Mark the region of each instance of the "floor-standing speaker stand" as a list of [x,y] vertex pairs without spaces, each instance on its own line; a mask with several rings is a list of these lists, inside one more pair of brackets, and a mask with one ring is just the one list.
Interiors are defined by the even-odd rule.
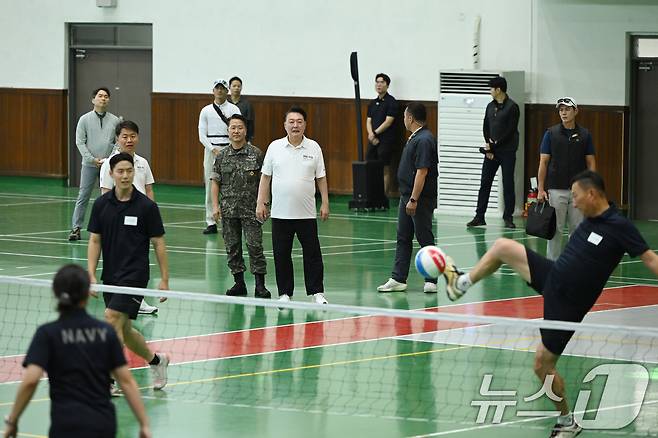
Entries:
[[349,203],[349,209],[370,210],[389,209],[389,202],[384,190],[383,175],[383,163],[379,161],[365,161],[364,157],[362,140],[363,136],[360,93],[357,52],[352,52],[350,58],[350,68],[355,90],[355,106],[356,112],[357,134],[358,161],[352,162],[353,178],[353,198]]

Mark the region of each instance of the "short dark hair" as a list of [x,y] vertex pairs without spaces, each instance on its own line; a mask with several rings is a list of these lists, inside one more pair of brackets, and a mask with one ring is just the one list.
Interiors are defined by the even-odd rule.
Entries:
[[243,115],[239,114],[233,114],[228,118],[229,124],[231,120],[241,120],[244,124],[246,128],[247,125],[247,120]]
[[604,181],[600,174],[596,172],[589,170],[585,170],[575,175],[571,182],[572,185],[577,182],[583,189],[593,189],[600,193],[601,195],[605,195],[605,186]]
[[92,98],[96,97],[99,91],[104,91],[108,94],[108,98],[110,96],[110,92],[108,88],[106,87],[100,87],[95,89],[94,89],[92,93]]
[[231,80],[228,81],[229,85],[230,86],[232,82],[236,80],[240,82],[241,86],[243,83],[243,82],[240,77],[236,76],[233,77],[229,79]]
[[502,90],[500,91],[507,92],[507,82],[505,78],[500,76],[498,76],[491,79],[490,79],[489,83],[489,87],[494,88],[498,88]]
[[54,295],[57,299],[57,309],[61,314],[76,309],[81,302],[88,297],[89,293],[90,281],[88,272],[78,265],[74,264],[67,264],[59,269],[54,278],[52,286]]
[[412,102],[407,105],[406,110],[417,122],[426,123],[427,113],[425,105],[419,102]]
[[386,82],[387,86],[390,86],[391,80],[389,76],[387,74],[383,73],[378,73],[375,77],[375,81],[377,81],[377,79],[381,78]]
[[115,155],[110,158],[110,170],[113,171],[113,170],[118,163],[122,161],[127,161],[131,163],[134,167],[134,161],[133,156],[127,153],[123,152]]
[[139,129],[138,125],[134,122],[130,120],[124,120],[117,125],[115,129],[115,135],[118,137],[120,134],[122,129],[132,130],[133,131],[138,134],[139,134]]
[[306,111],[302,108],[298,106],[291,106],[287,111],[284,118],[287,119],[287,116],[291,113],[297,113],[301,114],[305,122],[307,119],[307,115]]

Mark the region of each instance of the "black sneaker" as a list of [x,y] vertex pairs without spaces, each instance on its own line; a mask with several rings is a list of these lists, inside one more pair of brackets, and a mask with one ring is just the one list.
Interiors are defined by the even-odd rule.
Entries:
[[209,225],[203,230],[203,234],[207,235],[212,234],[217,234],[218,230],[217,229],[217,225],[213,224],[214,225]]
[[571,438],[576,436],[580,434],[584,429],[574,422],[570,425],[564,425],[556,424],[553,429],[550,438]]
[[255,291],[255,297],[257,298],[270,299],[271,297],[271,292],[264,286],[256,286]]
[[235,283],[231,288],[226,291],[226,295],[231,296],[246,296],[247,294],[247,289],[245,283]]
[[504,227],[510,229],[516,229],[516,226],[512,220],[513,219],[504,219]]
[[471,227],[482,226],[486,225],[486,223],[484,219],[482,218],[476,217],[466,224],[467,227]]
[[81,240],[81,232],[80,227],[76,227],[72,229],[68,237],[68,240],[71,241],[76,241]]

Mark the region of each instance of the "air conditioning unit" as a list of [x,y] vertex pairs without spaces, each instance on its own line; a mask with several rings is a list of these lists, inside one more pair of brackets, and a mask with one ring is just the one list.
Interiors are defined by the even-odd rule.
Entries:
[[[438,112],[438,140],[439,166],[437,211],[442,214],[473,216],[475,212],[480,184],[483,156],[478,149],[486,144],[483,135],[483,123],[486,106],[492,99],[489,92],[488,81],[494,77],[501,76],[506,78],[508,85],[507,94],[519,105],[520,117],[518,129],[520,140],[515,169],[516,210],[515,215],[519,214],[523,206],[524,195],[524,115],[525,83],[524,72],[460,71],[445,71],[440,73]],[[504,209],[502,173],[500,168],[493,182],[486,217],[501,217]]]

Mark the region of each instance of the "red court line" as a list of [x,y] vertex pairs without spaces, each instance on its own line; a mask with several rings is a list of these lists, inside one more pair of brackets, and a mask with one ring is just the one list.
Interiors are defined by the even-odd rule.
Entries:
[[[149,342],[150,348],[170,354],[172,363],[177,363],[210,360],[312,347],[326,346],[467,327],[475,324],[375,316],[360,317],[260,328],[201,336],[196,336]],[[429,308],[425,311],[532,319],[541,318],[543,314],[543,299],[540,295],[518,298]],[[615,309],[630,308],[658,304],[658,289],[654,286],[627,286],[605,290],[593,308],[593,312]],[[23,373],[19,366],[24,356],[0,358],[0,382],[18,381]],[[130,367],[142,367],[147,365],[142,359],[127,351]]]

